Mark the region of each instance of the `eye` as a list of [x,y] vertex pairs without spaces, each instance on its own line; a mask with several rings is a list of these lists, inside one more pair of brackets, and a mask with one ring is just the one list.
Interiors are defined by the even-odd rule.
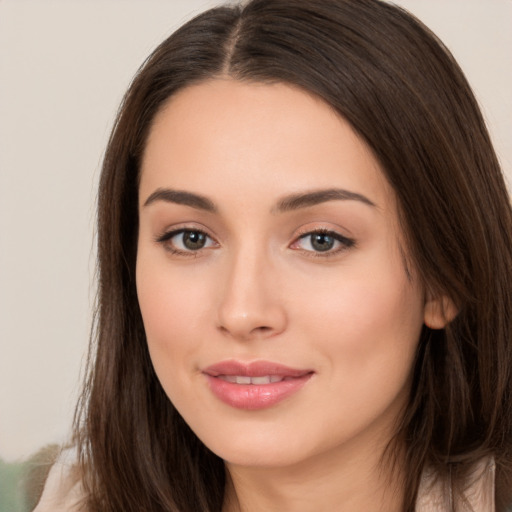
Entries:
[[204,232],[200,230],[185,229],[181,229],[168,232],[157,238],[157,242],[164,244],[165,248],[175,253],[192,253],[197,252],[203,249],[216,246],[216,242]]
[[300,236],[291,246],[292,249],[300,249],[304,251],[321,254],[330,255],[335,254],[343,250],[351,247],[355,245],[355,241],[340,234],[332,231],[319,230],[306,233]]

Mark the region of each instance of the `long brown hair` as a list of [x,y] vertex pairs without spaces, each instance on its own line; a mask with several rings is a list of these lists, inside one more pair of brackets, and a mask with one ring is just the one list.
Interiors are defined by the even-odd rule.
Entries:
[[480,111],[466,79],[448,50],[426,27],[402,9],[377,0],[251,0],[244,6],[227,6],[209,10],[183,26],[159,46],[140,69],[124,99],[107,148],[99,188],[98,225],[99,292],[94,334],[90,350],[88,375],[76,417],[76,433],[89,511],[221,511],[226,475],[223,462],[203,445],[175,410],[160,385],[151,364],[136,295],[135,270],[138,223],[137,199],[140,162],[152,121],[164,102],[180,88],[217,76],[229,76],[237,80],[292,83],[318,96],[339,112],[368,143],[396,193],[410,257],[430,294],[444,294],[456,304],[459,314],[443,331],[424,327],[419,342],[410,399],[395,436],[406,448],[404,511],[413,511],[421,473],[428,464],[441,475],[451,473],[455,484],[463,484],[466,468],[485,455],[493,456],[496,464],[498,511],[510,497],[512,449],[512,216],[507,190]]

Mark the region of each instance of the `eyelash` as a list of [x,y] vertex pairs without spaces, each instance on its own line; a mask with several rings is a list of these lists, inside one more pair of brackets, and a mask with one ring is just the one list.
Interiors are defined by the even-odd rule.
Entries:
[[322,235],[330,237],[340,244],[338,248],[334,250],[330,249],[323,252],[319,251],[299,249],[309,257],[318,258],[327,258],[336,256],[340,253],[356,246],[356,240],[344,236],[334,231],[320,228],[321,229],[313,229],[307,230],[300,234],[299,235],[292,245],[296,245],[299,241],[315,235]]
[[[293,250],[299,250],[309,257],[320,258],[327,258],[335,256],[342,252],[355,246],[356,242],[355,240],[344,236],[334,231],[326,229],[312,229],[299,234],[290,247],[307,238],[316,235],[322,235],[330,237],[341,245],[335,250],[330,249],[323,251],[308,250],[297,248]],[[202,247],[196,250],[182,250],[175,247],[168,242],[177,235],[183,235],[186,233],[193,233],[204,236],[216,244],[218,243],[204,231],[200,229],[179,228],[162,234],[156,237],[156,242],[161,244],[172,254],[188,257],[197,257],[200,252],[211,247]]]
[[202,250],[210,248],[208,247],[203,247],[196,250],[182,250],[177,248],[168,242],[173,238],[178,235],[183,235],[187,233],[193,233],[203,235],[208,239],[214,241],[216,245],[217,242],[204,231],[200,229],[183,228],[179,228],[168,232],[165,232],[161,235],[156,238],[156,242],[162,244],[166,250],[173,254],[181,256],[190,257],[197,257]]

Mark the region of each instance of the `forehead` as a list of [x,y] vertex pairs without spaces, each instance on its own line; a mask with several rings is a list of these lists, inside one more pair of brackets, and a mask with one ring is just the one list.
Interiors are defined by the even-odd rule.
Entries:
[[385,204],[393,194],[371,150],[350,125],[323,100],[297,87],[282,83],[268,84],[238,81],[230,79],[215,79],[187,87],[171,97],[155,118],[149,134],[142,163],[141,196],[150,194],[155,188],[167,186],[202,192],[227,188],[247,194],[254,190],[265,190],[268,195],[298,190],[338,186],[371,196],[376,204]]

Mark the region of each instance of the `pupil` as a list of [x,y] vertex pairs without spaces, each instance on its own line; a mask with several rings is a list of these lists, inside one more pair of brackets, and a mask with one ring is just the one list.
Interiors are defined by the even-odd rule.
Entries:
[[326,251],[331,249],[334,245],[334,237],[324,234],[314,234],[312,240],[312,245],[315,250],[320,251]]
[[202,233],[198,232],[194,232],[185,232],[183,235],[183,242],[186,248],[192,250],[196,250],[200,249],[204,247],[206,240],[206,236]]

